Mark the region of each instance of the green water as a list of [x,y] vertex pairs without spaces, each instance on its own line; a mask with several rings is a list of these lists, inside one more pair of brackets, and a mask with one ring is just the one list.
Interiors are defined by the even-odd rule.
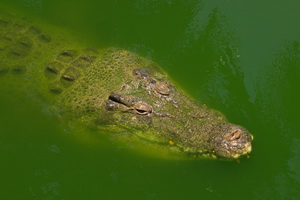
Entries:
[[119,0],[105,1],[88,0],[84,1],[50,0],[24,0],[12,1],[2,0],[7,4],[42,22],[68,28],[81,36],[83,42],[99,48],[105,46],[117,46],[130,49],[157,62],[180,85],[198,101],[223,112],[231,122],[245,126],[254,136],[253,151],[249,159],[242,159],[240,163],[232,162],[197,160],[182,161],[161,159],[133,152],[109,139],[101,136],[92,138],[96,141],[78,137],[71,128],[59,122],[42,108],[26,97],[26,91],[3,89],[0,95],[0,199],[144,199],[148,200],[165,199],[300,199],[300,135],[299,131],[300,91],[300,51],[299,47],[300,31],[299,1],[293,0],[253,1],[229,0],[225,1],[209,0],[193,0],[189,1],[169,0],[137,0],[123,1]]

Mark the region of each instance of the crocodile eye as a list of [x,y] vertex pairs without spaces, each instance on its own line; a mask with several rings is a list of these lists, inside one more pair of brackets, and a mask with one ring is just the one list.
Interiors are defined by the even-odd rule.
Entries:
[[145,110],[140,109],[136,109],[137,113],[143,115],[147,114],[148,112]]
[[152,106],[151,106],[148,104],[144,102],[140,101],[138,102],[134,105],[134,109],[137,114],[144,115],[152,113]]

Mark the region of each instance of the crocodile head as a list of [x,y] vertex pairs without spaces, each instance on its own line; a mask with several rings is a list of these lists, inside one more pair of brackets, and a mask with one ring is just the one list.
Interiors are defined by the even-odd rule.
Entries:
[[151,71],[144,69],[134,69],[131,75],[132,79],[121,86],[119,90],[111,93],[107,96],[106,107],[112,121],[120,127],[131,130],[136,136],[149,141],[161,144],[169,145],[188,153],[207,157],[228,158],[238,158],[251,152],[251,144],[253,137],[247,130],[240,126],[229,123],[221,113],[207,108],[196,103],[170,82],[168,78],[164,75],[155,71]]

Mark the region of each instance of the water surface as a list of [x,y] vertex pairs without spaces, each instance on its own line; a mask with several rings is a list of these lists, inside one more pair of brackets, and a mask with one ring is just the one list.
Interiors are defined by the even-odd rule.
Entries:
[[1,183],[0,191],[1,199],[195,199],[300,199],[300,138],[299,127],[300,77],[299,40],[300,35],[298,1],[289,0],[284,2],[278,0],[261,2],[256,0],[250,2],[234,0],[220,1],[193,0],[189,1],[171,0],[152,1],[142,0],[120,1],[97,1],[37,0],[21,0],[12,2],[4,0],[2,4],[7,4],[27,16],[40,22],[66,28],[81,36],[82,43],[98,48],[109,46],[116,46],[129,49],[153,60],[161,65],[180,86],[198,101],[223,112],[231,122],[244,126],[254,135],[253,152],[249,159],[243,159],[238,162],[228,162],[205,160],[171,160],[156,158],[135,152],[103,136],[93,136],[93,141],[88,137],[78,136],[67,126],[61,123],[26,96],[26,92],[16,89],[6,88],[2,76],[0,100],[0,135]]

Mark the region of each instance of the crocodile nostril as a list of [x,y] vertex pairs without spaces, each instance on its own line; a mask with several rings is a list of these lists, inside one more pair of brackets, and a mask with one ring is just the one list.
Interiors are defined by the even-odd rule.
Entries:
[[240,131],[236,131],[232,134],[231,139],[232,140],[239,139],[241,135]]
[[235,130],[235,131],[229,134],[226,139],[229,141],[238,140],[241,136],[241,131],[239,130]]

